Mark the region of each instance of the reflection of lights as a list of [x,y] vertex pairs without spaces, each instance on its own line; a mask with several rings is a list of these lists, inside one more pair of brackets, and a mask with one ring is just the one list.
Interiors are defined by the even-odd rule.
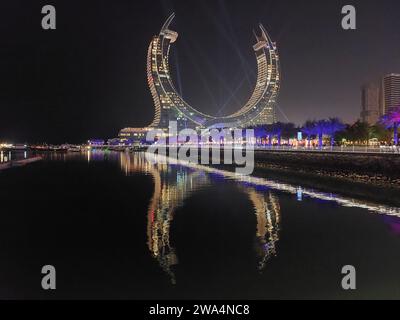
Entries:
[[[178,259],[176,255],[175,250],[170,243],[170,223],[173,219],[174,210],[182,205],[186,197],[196,190],[208,184],[208,177],[199,173],[198,171],[185,171],[178,167],[168,166],[165,164],[154,164],[147,160],[143,153],[135,153],[132,155],[128,153],[120,153],[120,165],[122,170],[128,175],[132,173],[146,173],[152,175],[154,183],[154,192],[148,209],[147,216],[148,225],[147,230],[148,247],[152,255],[158,262],[163,270],[170,278],[171,283],[176,284],[175,275],[171,268],[178,263]],[[168,174],[173,170],[175,178],[168,182]]]
[[[311,198],[335,202],[344,207],[354,207],[368,210],[369,211],[382,214],[400,217],[400,208],[388,206],[351,198],[347,198],[334,194],[315,191],[311,189],[302,188],[303,197],[305,195]],[[187,161],[172,159],[167,161],[185,166],[218,174],[236,181],[249,183],[249,184],[266,186],[273,189],[293,194],[297,194],[297,188],[289,184],[277,182],[275,181],[257,177],[241,175],[237,173],[226,171],[203,165],[191,163]],[[155,156],[152,154],[146,153],[147,157],[150,159]],[[161,159],[167,157],[160,155],[156,156]]]
[[270,191],[266,193],[257,191],[255,187],[251,186],[245,186],[243,189],[248,195],[253,204],[257,220],[257,224],[256,233],[257,237],[256,248],[258,254],[261,258],[258,268],[260,270],[264,269],[267,261],[277,254],[276,249],[276,244],[279,239],[280,209],[278,198],[273,195]]
[[[129,173],[137,173],[144,172],[152,175],[154,182],[154,193],[149,206],[147,217],[148,224],[147,229],[148,247],[152,255],[170,278],[172,283],[176,283],[175,274],[171,268],[179,262],[174,248],[170,242],[170,224],[173,219],[175,210],[184,203],[185,198],[200,188],[210,185],[210,179],[228,179],[239,182],[239,186],[249,197],[253,205],[257,221],[255,247],[258,258],[258,269],[262,271],[268,261],[277,254],[277,244],[279,240],[280,224],[280,207],[278,199],[269,189],[275,189],[295,195],[300,202],[304,195],[311,198],[327,201],[332,201],[346,207],[356,207],[379,213],[400,217],[400,209],[349,198],[345,198],[334,194],[318,192],[313,190],[256,177],[245,176],[232,172],[216,169],[208,166],[196,164],[169,158],[161,155],[138,153],[131,155],[127,153],[120,153],[122,170]],[[183,166],[193,170],[182,170]],[[395,230],[399,227],[391,223]]]
[[[144,172],[152,175],[154,182],[154,193],[149,206],[147,214],[148,227],[147,227],[148,247],[152,255],[158,262],[162,268],[169,276],[172,283],[176,283],[175,275],[171,267],[178,263],[178,258],[173,247],[170,242],[170,224],[173,219],[175,210],[184,203],[185,199],[199,189],[210,186],[210,178],[224,179],[221,175],[201,170],[185,170],[180,166],[154,162],[146,157],[144,153],[135,153],[131,155],[127,153],[120,153],[120,168],[127,174]],[[267,191],[250,185],[240,187],[249,197],[253,205],[257,220],[256,233],[256,251],[259,258],[258,269],[262,270],[269,259],[276,255],[276,244],[278,237],[280,217],[280,210],[278,199]],[[156,154],[156,159],[161,160]]]
[[399,234],[400,236],[400,221],[396,218],[388,216],[384,217],[384,222],[389,225],[390,228],[393,233],[398,236]]
[[298,187],[297,190],[297,199],[298,201],[302,201],[303,191],[302,192],[302,187]]

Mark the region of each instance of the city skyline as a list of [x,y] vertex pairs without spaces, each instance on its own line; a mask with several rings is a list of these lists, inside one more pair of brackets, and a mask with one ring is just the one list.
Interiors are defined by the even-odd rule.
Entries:
[[361,110],[360,117],[361,121],[368,123],[370,126],[383,121],[382,117],[387,114],[396,110],[400,105],[400,74],[391,73],[385,75],[377,82],[371,82],[364,84],[361,88]]
[[[392,32],[400,24],[394,13],[398,3],[389,1],[383,5],[376,1],[354,1],[357,12],[357,30],[346,31],[340,28],[342,1],[322,5],[313,0],[301,5],[289,0],[282,4],[275,1],[254,1],[248,6],[238,3],[212,2],[190,5],[196,7],[196,15],[188,14],[189,5],[178,1],[159,1],[159,6],[136,5],[123,2],[105,7],[101,4],[93,6],[82,4],[76,13],[72,5],[54,3],[57,9],[57,30],[47,32],[34,27],[34,19],[21,19],[31,12],[40,11],[40,6],[32,4],[2,4],[2,13],[17,11],[18,26],[5,15],[3,24],[4,43],[0,56],[2,68],[0,100],[7,123],[0,128],[0,137],[7,140],[34,142],[79,142],[91,137],[111,138],[117,135],[120,127],[144,127],[152,120],[153,102],[147,89],[146,74],[143,65],[149,40],[159,28],[159,24],[173,11],[177,12],[177,28],[183,33],[170,59],[174,71],[173,80],[182,96],[202,112],[220,115],[229,114],[249,98],[255,82],[255,64],[249,34],[260,22],[264,24],[279,47],[283,82],[278,102],[277,119],[302,124],[305,120],[336,116],[347,122],[352,122],[359,118],[360,108],[359,88],[364,83],[372,81],[386,74],[400,72],[399,36]],[[7,32],[5,26],[10,25],[16,30],[11,37]],[[375,23],[384,16],[385,25]]]

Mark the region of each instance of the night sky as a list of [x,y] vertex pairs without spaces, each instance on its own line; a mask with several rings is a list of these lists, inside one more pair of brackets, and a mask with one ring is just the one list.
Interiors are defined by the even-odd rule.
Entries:
[[[254,0],[116,1],[53,1],[13,1],[0,2],[0,141],[61,143],[66,142],[83,142],[89,138],[109,138],[117,136],[119,129],[127,126],[138,127],[146,126],[152,121],[154,109],[146,78],[146,58],[148,46],[152,36],[158,33],[167,16],[174,11],[177,17],[171,28],[179,33],[178,41],[172,45],[170,61],[176,86],[186,100],[199,110],[207,113],[224,115],[237,110],[249,97],[254,87],[256,72],[256,63],[252,46],[255,42],[252,32],[261,21],[277,44],[280,53],[282,72],[282,86],[279,99],[278,119],[299,124],[309,119],[337,116],[348,122],[356,120],[360,112],[360,86],[367,81],[376,81],[385,73],[400,72],[400,0],[327,1],[313,0]],[[346,4],[355,5],[357,12],[357,30],[344,31],[341,27],[341,7]],[[46,4],[55,5],[57,12],[57,30],[43,30],[41,26],[41,7]]]

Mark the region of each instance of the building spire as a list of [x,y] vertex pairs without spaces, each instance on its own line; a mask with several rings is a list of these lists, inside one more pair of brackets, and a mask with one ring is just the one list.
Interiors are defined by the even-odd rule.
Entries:
[[169,26],[172,22],[175,16],[175,15],[174,11],[167,19],[164,24],[160,32],[160,34],[162,33],[166,30],[168,30]]

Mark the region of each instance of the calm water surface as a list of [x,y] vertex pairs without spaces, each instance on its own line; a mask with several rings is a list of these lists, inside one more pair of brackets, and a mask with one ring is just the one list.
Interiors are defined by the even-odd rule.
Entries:
[[[125,299],[168,298],[248,298],[253,299],[286,298],[400,298],[400,208],[361,201],[264,178],[239,178],[230,172],[201,166],[181,164],[169,165],[152,163],[141,153],[134,154],[98,151],[85,153],[51,154],[44,161],[23,167],[0,171],[0,298],[121,298]],[[55,265],[57,272],[57,290],[49,292],[41,289],[41,267],[47,264]],[[341,267],[349,264],[355,266],[357,271],[357,290],[350,292],[341,289]]]

